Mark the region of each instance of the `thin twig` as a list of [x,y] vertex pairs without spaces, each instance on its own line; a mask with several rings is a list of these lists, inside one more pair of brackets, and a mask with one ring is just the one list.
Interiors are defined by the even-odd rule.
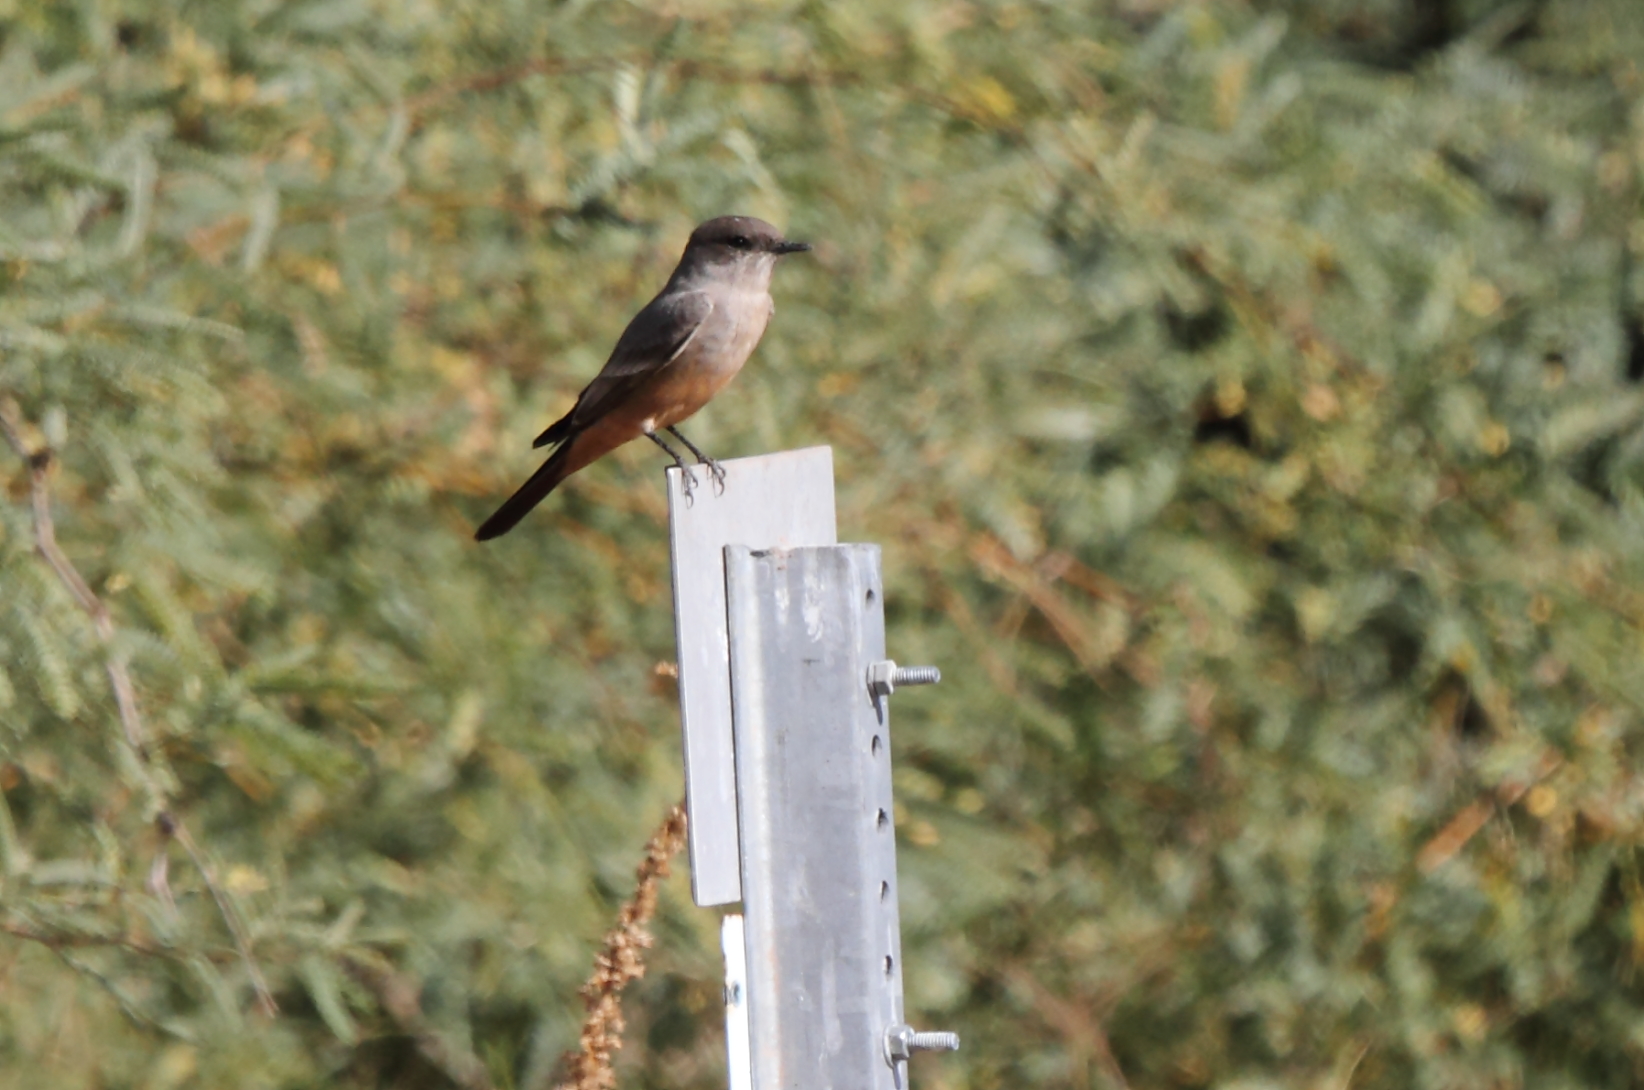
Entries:
[[[14,451],[29,469],[36,548],[83,611],[88,614],[100,639],[111,646],[115,633],[112,618],[106,606],[95,594],[57,544],[50,506],[48,479],[52,456],[49,448],[30,451],[8,407],[0,405],[0,430]],[[111,647],[104,666],[115,695],[126,742],[146,761],[146,740],[124,654]]]
[[[1081,1066],[1093,1061],[1101,1068],[1108,1082],[1122,1090],[1130,1090],[1130,1085],[1114,1053],[1106,1027],[1106,1015],[1092,1009],[1090,1004],[1064,998],[1051,989],[1024,967],[1006,968],[1006,977],[1027,991],[1036,1010],[1048,1025],[1061,1035]],[[1113,1003],[1104,1004],[1110,1011]]]
[[660,881],[670,873],[670,861],[684,846],[687,822],[684,802],[675,805],[648,841],[644,859],[638,867],[635,893],[619,910],[616,926],[606,935],[601,953],[596,958],[594,973],[580,991],[588,1013],[581,1032],[578,1052],[569,1060],[568,1077],[555,1090],[612,1090],[616,1086],[610,1058],[621,1048],[625,1023],[621,1008],[621,993],[627,983],[644,975],[644,951],[653,943],[647,925],[655,911]]
[[161,815],[170,818],[172,835],[187,853],[212,896],[241,956],[263,1013],[271,1017],[278,1012],[278,1008],[259,966],[251,952],[251,941],[235,907],[229,900],[208,859],[183,823],[174,815]]
[[52,932],[12,919],[0,920],[0,932],[57,951],[65,949],[107,947],[149,956],[166,956],[173,952],[166,948],[134,939],[127,935],[105,936],[81,932]]
[[1497,811],[1498,807],[1509,807],[1515,804],[1539,783],[1561,767],[1563,760],[1554,752],[1550,750],[1544,752],[1526,778],[1506,780],[1492,790],[1486,790],[1451,818],[1440,831],[1427,841],[1417,853],[1415,860],[1418,871],[1423,874],[1430,874],[1458,855]]
[[538,75],[573,75],[648,66],[665,69],[682,78],[701,78],[712,82],[784,85],[828,85],[861,83],[863,78],[854,73],[835,73],[817,70],[778,71],[769,69],[741,69],[684,59],[658,62],[653,56],[635,55],[576,58],[546,57],[469,75],[438,85],[405,100],[404,106],[414,118],[449,99],[463,94],[495,90]]
[[1007,583],[1037,610],[1085,670],[1098,678],[1123,647],[1107,645],[1085,616],[1055,588],[1054,582],[1066,573],[1070,564],[1064,560],[1050,565],[1048,573],[1016,559],[1005,545],[990,535],[982,534],[973,539],[970,556],[984,572],[995,576]]
[[470,1051],[445,1039],[429,1023],[420,1006],[420,987],[415,980],[385,967],[354,959],[346,963],[351,974],[375,993],[383,1009],[401,1032],[411,1039],[423,1058],[465,1090],[492,1090],[493,1084],[482,1061]]
[[92,980],[111,997],[124,1017],[140,1030],[187,1038],[174,1027],[169,1027],[143,1013],[119,988],[115,982],[95,967],[75,957],[64,948],[54,948],[57,957],[76,972]]
[[245,967],[262,1011],[271,1016],[279,1010],[251,949],[250,940],[205,855],[180,818],[170,811],[167,795],[154,768],[125,652],[114,646],[115,629],[111,613],[57,544],[50,503],[49,474],[53,458],[50,447],[30,450],[10,404],[0,402],[0,433],[29,470],[36,549],[90,620],[106,651],[105,668],[117,703],[124,739],[134,754],[146,787],[162,811],[158,817],[163,831],[174,837],[189,855],[217,905]]
[[488,91],[540,74],[579,74],[583,72],[614,68],[623,62],[608,58],[597,58],[586,60],[571,60],[563,58],[541,58],[532,61],[467,76],[438,85],[406,100],[404,106],[414,118],[430,108],[452,97],[467,93]]
[[[413,125],[420,126],[426,112],[461,94],[495,90],[537,75],[571,75],[632,68],[666,71],[679,79],[728,84],[756,84],[795,87],[865,86],[872,80],[861,73],[812,68],[779,69],[763,68],[747,69],[683,58],[659,62],[653,55],[635,54],[628,56],[575,58],[542,58],[474,74],[443,83],[405,100],[403,106],[411,116]],[[956,118],[1014,137],[1022,136],[1021,126],[984,114],[940,93],[905,85],[899,89],[911,100]]]

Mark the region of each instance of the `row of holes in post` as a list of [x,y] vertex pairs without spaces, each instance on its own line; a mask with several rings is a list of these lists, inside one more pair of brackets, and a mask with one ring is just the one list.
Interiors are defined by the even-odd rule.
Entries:
[[[876,818],[876,828],[881,835],[892,835],[890,816],[883,807],[877,809]],[[872,737],[870,747],[872,757],[877,761],[883,753],[885,747],[881,734],[875,733]],[[894,970],[894,957],[888,952],[883,959],[884,970],[887,981],[892,977]],[[879,898],[882,905],[888,902],[890,887],[888,880],[882,879],[879,885]],[[875,591],[869,587],[865,596],[867,605],[871,607],[875,599]]]

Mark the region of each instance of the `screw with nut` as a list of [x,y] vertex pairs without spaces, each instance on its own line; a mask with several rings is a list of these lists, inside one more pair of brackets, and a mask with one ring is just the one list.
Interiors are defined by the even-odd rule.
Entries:
[[915,1051],[957,1051],[961,1045],[957,1033],[940,1031],[920,1032],[905,1024],[896,1024],[887,1029],[885,1037],[885,1058],[893,1068],[895,1084],[899,1087],[903,1085],[902,1067]]
[[941,677],[940,670],[933,666],[900,667],[892,660],[882,660],[870,664],[867,671],[868,690],[880,722],[885,718],[885,698],[894,693],[898,686],[926,685],[938,683]]

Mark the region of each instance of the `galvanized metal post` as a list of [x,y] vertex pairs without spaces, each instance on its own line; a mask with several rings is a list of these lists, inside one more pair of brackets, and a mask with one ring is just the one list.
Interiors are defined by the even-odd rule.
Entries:
[[901,1090],[912,1051],[958,1048],[954,1034],[916,1032],[904,1023],[887,698],[900,686],[937,681],[933,667],[900,668],[886,658],[878,548],[835,544],[831,450],[814,448],[728,462],[723,494],[698,473],[693,497],[677,469],[669,471],[670,522],[694,896],[704,906],[743,900],[744,912],[722,920],[729,1090]]
[[[904,1060],[917,1048],[957,1048],[956,1036],[915,1034],[904,1022],[888,711],[884,698],[894,686],[897,668],[886,660],[878,546],[844,545],[762,551],[731,545],[724,550],[747,954],[747,989],[754,1090],[896,1090],[904,1085]],[[901,671],[903,684],[934,680],[935,672]]]

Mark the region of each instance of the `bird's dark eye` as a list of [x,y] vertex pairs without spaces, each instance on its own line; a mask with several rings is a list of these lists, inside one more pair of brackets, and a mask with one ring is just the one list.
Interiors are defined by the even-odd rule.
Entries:
[[746,250],[751,248],[751,243],[748,237],[743,235],[735,235],[729,239],[729,245],[734,248],[741,250]]

